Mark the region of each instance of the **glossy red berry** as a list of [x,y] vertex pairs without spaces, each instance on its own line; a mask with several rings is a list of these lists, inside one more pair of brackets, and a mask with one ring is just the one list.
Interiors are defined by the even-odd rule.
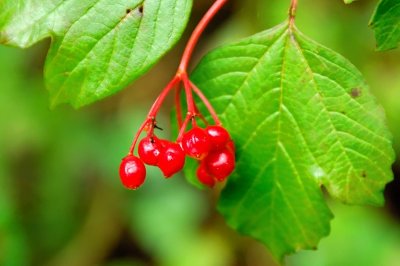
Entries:
[[174,174],[178,172],[183,168],[185,161],[185,154],[180,145],[177,144],[172,142],[167,141],[163,141],[164,147],[164,149],[161,154],[157,165],[161,170],[166,178],[170,177]]
[[181,143],[183,149],[187,155],[196,159],[201,160],[207,155],[211,148],[211,144],[210,139],[208,135],[205,131],[204,129],[198,127],[194,127],[183,135]]
[[160,155],[163,149],[159,139],[157,137],[153,136],[147,136],[141,140],[138,146],[138,152],[139,156],[144,163],[150,165],[157,165],[159,158]]
[[121,181],[124,186],[129,189],[136,189],[142,185],[144,183],[146,175],[146,169],[142,161],[137,157],[132,155],[129,155],[122,159],[121,165],[120,163],[119,173]]
[[215,125],[211,125],[213,126],[206,126],[205,130],[212,144],[212,148],[213,150],[217,150],[223,148],[230,139],[230,136],[227,130],[221,126]]
[[233,152],[226,148],[220,150],[218,150],[211,153],[205,158],[205,162],[208,172],[213,176],[219,181],[223,181],[231,174],[235,167],[235,157]]
[[198,179],[202,184],[207,186],[211,188],[214,187],[215,183],[215,180],[213,176],[209,174],[206,166],[203,161],[198,167],[196,173],[196,175]]

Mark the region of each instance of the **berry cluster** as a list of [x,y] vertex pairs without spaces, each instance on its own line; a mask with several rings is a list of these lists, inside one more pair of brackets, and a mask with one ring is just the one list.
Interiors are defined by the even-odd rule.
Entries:
[[208,126],[204,129],[198,127],[194,127],[184,135],[181,144],[184,150],[187,155],[200,161],[196,173],[198,180],[206,186],[213,187],[216,181],[223,182],[231,173],[234,169],[235,165],[235,154],[233,141],[231,139],[228,132],[221,126],[213,125],[215,126]]
[[123,158],[120,168],[120,175],[122,183],[129,189],[136,189],[144,183],[146,175],[146,171],[145,164],[152,166],[157,166],[162,172],[167,179],[181,170],[185,163],[185,155],[200,161],[196,172],[198,180],[206,186],[213,187],[217,181],[222,182],[229,176],[234,169],[235,163],[234,145],[228,133],[222,126],[214,125],[208,126],[204,129],[197,126],[184,133],[179,143],[172,142],[167,140],[161,139],[151,134],[146,136],[139,142],[138,149],[138,157],[131,154]]
[[183,168],[185,161],[185,154],[179,144],[170,141],[158,139],[156,136],[147,136],[141,140],[138,147],[138,151],[139,157],[135,156],[131,154],[122,159],[119,172],[121,180],[125,187],[132,189],[136,189],[144,183],[146,175],[146,169],[144,164],[156,166],[160,168],[166,178],[170,177],[174,174],[178,172]]
[[[222,182],[231,174],[235,166],[235,151],[234,144],[228,132],[222,126],[215,111],[206,97],[190,80],[187,73],[187,67],[194,48],[201,34],[210,21],[228,0],[216,0],[198,24],[189,40],[184,52],[177,72],[173,78],[160,94],[149,111],[147,118],[142,124],[135,136],[128,154],[121,162],[119,173],[123,185],[129,189],[136,189],[144,183],[146,176],[146,169],[145,164],[158,167],[167,179],[181,170],[185,163],[186,156],[191,157],[199,161],[199,165],[196,173],[199,181],[206,186],[213,187],[217,181]],[[166,96],[175,88],[175,102],[179,133],[175,142],[158,138],[154,133],[154,129],[159,128],[156,124],[157,114]],[[197,95],[209,112],[214,122],[211,126],[200,112],[193,98],[193,92]],[[181,93],[183,87],[186,98],[186,107],[187,111],[185,119],[182,120]],[[135,146],[143,130],[148,133],[139,143],[137,150],[138,156],[134,155]],[[205,124],[205,128],[199,127],[196,120],[198,117]],[[187,127],[191,121],[191,129],[187,131]]]

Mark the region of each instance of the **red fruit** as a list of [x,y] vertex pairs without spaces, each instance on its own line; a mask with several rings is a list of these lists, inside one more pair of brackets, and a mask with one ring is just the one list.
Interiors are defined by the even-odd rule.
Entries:
[[187,155],[196,159],[201,160],[207,155],[211,148],[211,144],[210,139],[207,133],[203,129],[198,127],[194,127],[183,135],[181,143],[183,149]]
[[147,136],[140,141],[138,148],[138,152],[139,156],[143,162],[149,165],[157,165],[159,158],[160,155],[163,149],[159,139],[157,137],[153,136]]
[[142,185],[144,183],[146,175],[146,169],[142,161],[137,157],[132,155],[129,155],[122,159],[121,165],[120,163],[119,173],[121,181],[124,186],[129,189],[136,189]]
[[217,150],[223,148],[230,139],[230,136],[227,130],[221,126],[215,125],[211,126],[208,126],[204,129],[209,137],[212,144],[212,148],[213,150]]
[[180,145],[177,144],[172,142],[166,141],[162,141],[165,146],[159,158],[157,166],[160,168],[166,178],[170,177],[174,174],[178,172],[183,168],[185,161],[185,154]]
[[235,167],[235,158],[234,153],[227,148],[223,148],[225,149],[218,150],[211,153],[205,158],[205,163],[207,167],[208,172],[213,176],[219,181],[223,181],[231,174]]
[[163,139],[159,139],[159,142],[162,148],[163,149],[164,149],[169,145],[170,145],[171,142],[167,140]]
[[211,188],[214,187],[215,183],[215,181],[214,177],[209,174],[205,164],[203,163],[201,163],[198,167],[196,173],[198,179],[202,184],[207,186]]

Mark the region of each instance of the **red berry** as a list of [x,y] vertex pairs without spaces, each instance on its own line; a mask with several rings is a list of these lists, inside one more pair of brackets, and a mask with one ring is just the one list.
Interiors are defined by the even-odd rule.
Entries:
[[140,141],[138,148],[138,152],[139,156],[143,162],[149,165],[157,165],[159,158],[160,155],[163,148],[158,138],[154,136],[147,136]]
[[212,148],[213,150],[217,150],[222,148],[226,146],[224,145],[230,140],[230,136],[226,129],[221,126],[215,125],[211,126],[208,126],[204,129],[209,137],[212,144]]
[[165,145],[164,149],[161,154],[157,165],[161,170],[166,178],[170,177],[174,174],[178,172],[183,168],[185,161],[185,154],[180,145],[177,144],[172,142],[167,141],[163,141],[164,146]]
[[196,174],[198,179],[202,184],[207,186],[211,188],[214,187],[215,183],[215,181],[214,177],[209,174],[205,164],[204,165],[204,162],[198,166]]
[[187,155],[196,159],[201,160],[207,155],[211,148],[211,144],[210,139],[206,132],[202,128],[196,127],[194,127],[183,135],[181,144],[183,149]]
[[218,150],[211,153],[205,158],[205,163],[207,167],[209,173],[213,176],[219,181],[223,181],[231,174],[235,167],[235,157],[233,152],[226,148],[223,149],[219,150]]
[[137,157],[132,155],[129,155],[122,159],[121,165],[120,163],[119,173],[121,181],[124,186],[129,189],[136,189],[142,185],[144,183],[146,175],[146,169],[142,161]]
[[169,146],[171,142],[167,140],[163,139],[159,139],[159,142],[162,148],[163,149],[164,149],[168,146]]

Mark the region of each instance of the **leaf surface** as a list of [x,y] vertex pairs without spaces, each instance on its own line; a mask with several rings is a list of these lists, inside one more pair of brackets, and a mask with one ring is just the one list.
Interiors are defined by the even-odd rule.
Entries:
[[400,1],[396,0],[381,0],[376,8],[374,13],[370,22],[370,26],[374,29],[375,33],[375,37],[377,42],[377,50],[382,51],[397,48],[400,41]]
[[52,42],[45,66],[45,78],[53,106],[64,102],[70,103],[77,108],[103,98],[118,91],[143,74],[163,56],[176,42],[180,37],[186,25],[192,5],[192,0],[48,0],[44,1],[40,0],[5,0],[0,6],[2,10],[0,17],[0,42],[5,44],[22,47],[27,47],[47,37],[52,36]]
[[265,243],[277,258],[282,259],[284,255],[302,249],[316,248],[318,241],[329,233],[329,223],[333,216],[326,203],[321,187],[325,188],[331,196],[345,203],[381,205],[383,201],[382,189],[392,178],[390,167],[394,157],[391,145],[391,137],[385,125],[382,110],[376,103],[359,71],[343,57],[307,38],[293,26],[285,23],[236,43],[216,49],[203,58],[193,74],[192,79],[202,89],[217,111],[234,138],[237,148],[237,167],[222,193],[218,208],[232,227]]

